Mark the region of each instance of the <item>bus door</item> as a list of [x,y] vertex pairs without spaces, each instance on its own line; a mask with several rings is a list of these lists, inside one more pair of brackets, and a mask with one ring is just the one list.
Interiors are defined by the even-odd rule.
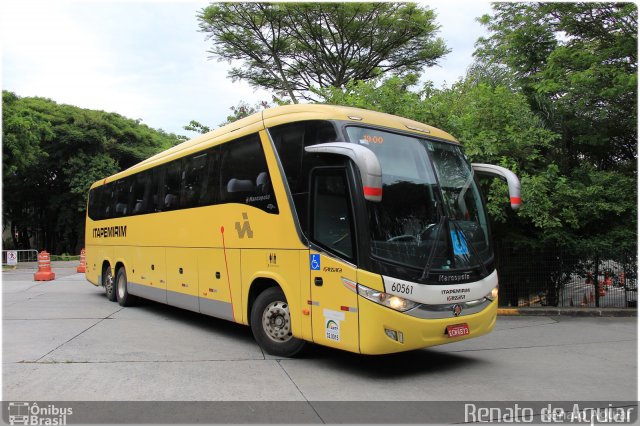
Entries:
[[325,345],[359,352],[358,300],[355,288],[357,270],[353,263],[355,248],[352,210],[345,168],[331,168],[314,169],[311,184],[311,215],[310,228],[313,245],[309,257],[312,328],[314,342]]

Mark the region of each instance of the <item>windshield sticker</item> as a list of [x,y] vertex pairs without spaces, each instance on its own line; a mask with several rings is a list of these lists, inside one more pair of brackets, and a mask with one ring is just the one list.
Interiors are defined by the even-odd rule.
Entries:
[[367,143],[382,144],[384,143],[384,138],[381,136],[376,136],[366,135],[366,134],[362,136],[361,142],[361,144],[363,140],[367,142]]
[[469,253],[467,243],[464,236],[462,232],[451,231],[451,238],[453,246],[454,255],[468,255]]

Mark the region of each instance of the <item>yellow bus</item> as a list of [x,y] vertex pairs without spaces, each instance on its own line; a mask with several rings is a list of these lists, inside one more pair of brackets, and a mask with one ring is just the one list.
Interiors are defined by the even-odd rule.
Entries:
[[86,279],[96,286],[103,286],[109,299],[127,307],[140,297],[251,326],[256,341],[268,354],[293,357],[307,341],[362,354],[387,354],[457,341],[489,333],[496,322],[498,282],[487,215],[475,176],[479,173],[500,175],[508,181],[512,207],[520,205],[519,181],[512,172],[497,166],[469,163],[459,143],[451,135],[428,125],[392,115],[352,108],[326,105],[294,105],[268,109],[178,145],[90,186],[86,223]]

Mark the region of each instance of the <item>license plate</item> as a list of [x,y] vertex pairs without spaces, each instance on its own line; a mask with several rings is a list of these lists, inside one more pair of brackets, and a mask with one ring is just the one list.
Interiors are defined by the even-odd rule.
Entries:
[[464,336],[470,334],[470,330],[468,324],[464,323],[466,324],[459,324],[447,326],[446,331],[446,333],[450,338]]

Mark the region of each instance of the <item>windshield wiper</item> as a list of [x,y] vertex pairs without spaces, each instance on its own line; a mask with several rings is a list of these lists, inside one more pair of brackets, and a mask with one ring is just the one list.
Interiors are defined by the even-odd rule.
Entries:
[[426,264],[419,279],[421,281],[425,280],[429,275],[434,257],[438,246],[441,232],[444,227],[445,227],[448,217],[447,215],[440,212],[439,206],[436,206],[436,210],[439,214],[440,217],[437,225],[438,229],[437,228],[435,239],[430,251]]

